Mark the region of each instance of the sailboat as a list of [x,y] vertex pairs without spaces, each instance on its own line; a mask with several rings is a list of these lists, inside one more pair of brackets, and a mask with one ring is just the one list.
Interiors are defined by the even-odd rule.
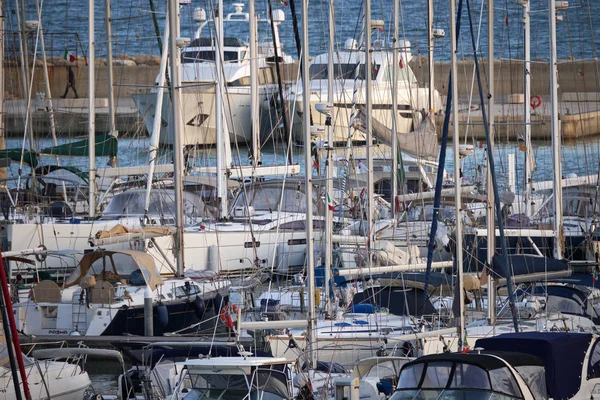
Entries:
[[214,276],[162,279],[152,257],[145,253],[133,250],[98,250],[84,255],[78,266],[66,280],[62,289],[52,280],[44,280],[35,285],[31,291],[31,296],[14,305],[18,326],[28,335],[80,335],[91,336],[128,334],[142,336],[146,333],[144,302],[146,298],[152,299],[153,316],[152,320],[153,334],[157,336],[190,328],[192,332],[215,329],[215,325],[219,322],[218,315],[222,307],[223,298],[228,288],[229,282]]

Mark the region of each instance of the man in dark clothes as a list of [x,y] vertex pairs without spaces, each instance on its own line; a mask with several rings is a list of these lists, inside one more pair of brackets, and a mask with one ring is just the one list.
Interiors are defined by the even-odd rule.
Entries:
[[75,98],[79,98],[75,87],[75,76],[71,66],[69,64],[68,69],[68,80],[64,95],[60,97],[65,99],[67,95],[70,87],[72,89],[75,95]]

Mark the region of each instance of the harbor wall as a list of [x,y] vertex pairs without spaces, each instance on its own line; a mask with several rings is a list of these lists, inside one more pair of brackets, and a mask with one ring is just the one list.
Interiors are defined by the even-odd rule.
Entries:
[[[159,61],[156,57],[144,56],[132,57],[120,56],[124,58],[115,60],[114,71],[115,97],[129,97],[134,93],[154,85],[159,69]],[[600,92],[600,64],[599,60],[577,61],[562,60],[558,64],[560,92]],[[496,82],[496,96],[507,96],[513,93],[523,93],[523,63],[519,61],[496,60],[495,64]],[[549,68],[546,61],[536,59],[531,65],[532,94],[549,95]],[[55,61],[49,65],[50,84],[53,97],[58,97],[63,94],[68,81],[67,63]],[[23,99],[23,90],[20,78],[21,72],[16,62],[5,69],[6,79],[5,91],[8,99]],[[473,66],[473,60],[463,60],[458,63],[458,81],[459,97],[470,95]],[[451,64],[444,62],[435,63],[435,86],[443,97],[447,94],[448,78]],[[87,97],[88,73],[86,63],[82,61],[73,65],[77,91],[80,97]],[[96,97],[107,97],[108,93],[107,67],[104,60],[98,60],[96,67]],[[426,58],[417,58],[410,63],[421,85],[427,85],[428,63]],[[34,92],[43,92],[45,87],[42,70],[39,66],[35,69],[33,86]],[[297,65],[295,64],[284,71],[284,79],[289,82],[294,80],[298,76]],[[486,61],[481,61],[480,66],[484,87],[487,88]],[[474,94],[478,93],[475,80]]]
[[[564,60],[559,62],[559,97],[562,101],[559,109],[563,138],[570,139],[600,134],[600,61],[576,61]],[[145,134],[144,125],[131,98],[132,94],[149,89],[154,86],[159,69],[159,58],[150,56],[140,56],[136,57],[118,56],[114,63],[114,90],[117,103],[117,129],[123,134]],[[50,59],[48,71],[54,106],[57,111],[58,134],[85,134],[87,127],[88,70],[84,60],[80,59],[71,65],[75,78],[75,86],[80,100],[73,101],[74,91],[69,91],[66,100],[60,98],[64,93],[68,83],[68,65],[64,59]],[[495,64],[496,82],[496,134],[503,139],[512,140],[522,133],[522,107],[515,104],[510,108],[504,107],[510,103],[509,95],[523,93],[523,63],[519,61],[497,60]],[[473,60],[461,60],[458,65],[458,86],[460,106],[459,114],[462,121],[470,120],[469,133],[475,139],[485,138],[476,81],[472,89],[473,67]],[[8,61],[5,65],[5,97],[7,101],[4,116],[6,135],[22,135],[25,122],[25,104],[19,63]],[[549,67],[545,61],[538,60],[531,63],[531,94],[540,96],[543,105],[532,116],[532,136],[537,139],[548,139],[550,130],[549,109]],[[97,132],[106,132],[108,124],[107,104],[108,88],[107,66],[104,60],[96,60],[96,80]],[[447,94],[450,63],[435,63],[435,85],[444,100]],[[34,103],[32,117],[34,132],[43,135],[49,131],[48,116],[44,109]],[[410,63],[420,84],[426,86],[428,81],[428,59],[417,57]],[[41,63],[38,59],[33,76],[33,93],[44,93],[45,85]],[[287,83],[295,81],[299,75],[297,63],[284,68],[283,75]],[[485,61],[480,63],[485,97],[487,97],[487,66]],[[472,91],[473,95],[471,107],[468,100]],[[438,117],[438,129],[443,119]]]

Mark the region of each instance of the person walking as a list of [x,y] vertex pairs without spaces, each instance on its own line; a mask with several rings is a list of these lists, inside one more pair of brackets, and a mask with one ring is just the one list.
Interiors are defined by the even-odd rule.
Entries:
[[70,88],[74,91],[75,98],[78,98],[78,94],[76,90],[75,83],[75,75],[71,66],[70,64],[68,67],[68,79],[67,84],[64,95],[60,97],[62,98],[66,98]]

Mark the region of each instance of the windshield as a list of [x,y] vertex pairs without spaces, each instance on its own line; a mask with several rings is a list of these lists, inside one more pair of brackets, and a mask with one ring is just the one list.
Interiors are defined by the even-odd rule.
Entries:
[[[336,63],[334,66],[334,80],[354,79],[357,67],[357,63]],[[328,79],[328,64],[314,64],[309,67],[310,79],[313,80],[323,80]],[[373,64],[371,70],[371,79],[376,79],[381,66],[377,64]],[[365,65],[361,63],[357,80],[363,80],[366,78]]]
[[406,399],[436,399],[440,398],[447,399],[484,400],[491,399],[523,399],[522,395],[518,385],[511,371],[506,367],[499,368],[488,371],[476,365],[465,363],[435,361],[431,362],[420,363],[407,366],[401,371],[397,390],[391,398],[395,400]]
[[[145,216],[146,191],[137,191],[137,190],[120,193],[112,197],[102,214],[104,218],[109,217],[113,218],[118,217],[126,217]],[[150,200],[148,210],[148,215],[175,216],[176,206],[173,190],[153,190],[150,195]],[[195,218],[205,215],[204,204],[199,196],[192,193],[184,192],[183,206],[186,217]]]
[[[268,186],[257,185],[240,190],[232,209],[246,208],[248,205],[254,208],[254,211],[272,212],[278,210],[281,203],[281,212],[299,212],[301,213],[306,211],[306,198],[305,193],[299,190],[296,185],[287,185],[282,195],[282,188],[279,186]],[[313,207],[313,214],[317,214],[317,209]]]
[[[181,53],[181,63],[185,64],[185,63],[208,62],[215,62],[215,50],[188,50]],[[242,52],[242,57],[238,57],[238,51],[224,51],[224,58],[225,62],[234,61],[238,61],[238,59],[243,59],[244,52]]]
[[228,400],[251,399],[274,400],[288,399],[290,395],[287,384],[288,380],[285,371],[274,370],[263,368],[259,368],[253,373],[252,382],[248,383],[246,375],[242,374],[224,374],[206,373],[200,374],[190,373],[189,377],[186,381],[189,388],[182,389],[183,399],[188,400],[206,400],[213,399]]

